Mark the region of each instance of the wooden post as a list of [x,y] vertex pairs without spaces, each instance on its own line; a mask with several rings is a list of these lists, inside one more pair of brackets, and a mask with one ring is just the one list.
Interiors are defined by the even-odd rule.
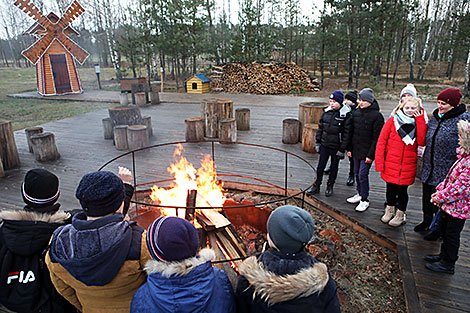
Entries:
[[219,137],[218,133],[220,125],[220,120],[228,118],[233,118],[233,102],[229,100],[217,99],[205,99],[201,104],[201,118],[203,119],[205,127],[205,136],[211,138],[217,138]]
[[151,95],[151,105],[156,105],[160,104],[159,93],[157,90],[152,90]]
[[199,141],[204,139],[204,124],[201,118],[197,117],[195,118],[189,118],[185,120],[185,140],[188,141]]
[[153,135],[153,131],[152,127],[151,116],[145,116],[141,119],[143,119],[143,126],[144,124],[147,128],[148,137],[151,138]]
[[299,104],[299,114],[300,128],[299,130],[300,138],[302,137],[303,127],[304,124],[311,123],[318,124],[321,116],[324,110],[329,104],[314,102],[304,102]]
[[129,125],[118,125],[114,127],[114,140],[115,146],[117,150],[128,150],[127,130],[128,126]]
[[134,105],[124,106],[113,107],[108,109],[109,115],[113,123],[113,127],[120,125],[135,125],[142,124],[142,118],[140,108]]
[[33,147],[33,151],[36,161],[42,162],[53,161],[59,159],[60,157],[57,147],[54,134],[50,132],[41,133],[31,136],[31,142]]
[[5,177],[3,165],[1,157],[1,154],[0,156],[0,178]]
[[112,139],[114,138],[113,129],[113,124],[111,118],[104,118],[102,120],[104,132],[104,139]]
[[312,153],[316,153],[315,146],[316,148],[316,133],[318,128],[318,124],[308,123],[304,125],[303,129],[302,142],[302,150],[306,152]]
[[244,131],[249,130],[250,128],[250,109],[248,108],[237,108],[235,111],[236,122],[237,126],[237,130]]
[[299,120],[295,119],[284,119],[283,121],[283,125],[282,142],[285,144],[295,144],[299,142],[299,132],[300,124]]
[[127,92],[124,92],[120,93],[120,105],[123,106],[127,106],[129,103],[128,96]]
[[237,138],[237,131],[236,120],[233,118],[229,118],[225,119],[222,119],[220,123],[220,128],[219,132],[220,138],[219,138],[221,142],[225,142],[228,143],[232,142],[236,142]]
[[127,138],[128,146],[129,150],[133,150],[142,148],[146,146],[148,146],[149,140],[148,134],[147,131],[147,127],[144,125],[132,125],[127,128]]
[[34,127],[26,128],[25,131],[28,145],[29,149],[29,152],[33,153],[33,150],[31,142],[31,136],[35,135],[36,134],[43,133],[43,128],[38,126],[36,126]]
[[0,122],[0,158],[3,163],[3,168],[5,171],[20,166],[20,161],[17,148],[15,141],[14,135],[11,122],[7,121],[3,121],[5,122]]

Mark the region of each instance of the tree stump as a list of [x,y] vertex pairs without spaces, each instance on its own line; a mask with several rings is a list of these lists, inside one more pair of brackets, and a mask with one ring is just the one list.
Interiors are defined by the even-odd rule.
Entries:
[[0,178],[5,177],[3,166],[2,160],[1,159],[1,155],[0,158]]
[[16,144],[12,127],[11,122],[6,121],[4,122],[0,122],[0,158],[3,163],[3,168],[5,171],[20,166],[20,161]]
[[237,127],[236,120],[233,118],[229,118],[225,119],[222,119],[220,123],[219,138],[220,142],[236,142],[237,140]]
[[185,120],[185,140],[188,141],[195,141],[204,140],[204,124],[201,118],[197,117],[193,118],[189,118]]
[[151,116],[144,116],[143,119],[143,126],[144,124],[147,128],[148,137],[151,138],[153,135],[153,131],[152,127]]
[[299,142],[299,132],[300,124],[299,120],[290,118],[292,119],[284,119],[283,121],[283,125],[282,142],[285,144],[295,144]]
[[129,104],[128,95],[126,92],[122,92],[124,93],[120,93],[120,105],[123,106],[127,106]]
[[147,131],[147,127],[144,125],[132,125],[127,128],[127,138],[128,146],[129,150],[133,150],[142,148],[148,146],[149,142],[149,139]]
[[159,93],[157,90],[152,90],[151,95],[151,105],[156,105],[160,104]]
[[329,104],[314,102],[304,102],[299,104],[299,118],[300,124],[299,135],[299,139],[302,137],[303,125],[309,123],[318,124],[321,116],[324,110]]
[[114,127],[114,143],[117,150],[128,150],[127,130],[128,126],[129,125],[118,125]]
[[149,103],[149,94],[148,85],[145,83],[138,83],[136,84],[132,84],[131,87],[131,92],[132,104],[137,104],[136,93],[140,93],[143,92],[145,96],[145,101],[144,105],[148,103]]
[[104,132],[104,139],[112,139],[114,138],[113,129],[114,128],[113,125],[111,118],[104,118],[102,120]]
[[135,104],[138,106],[147,106],[146,97],[145,93],[141,92],[137,92],[136,94],[135,92]]
[[244,131],[249,130],[250,128],[250,109],[248,108],[239,108],[235,110],[235,116],[236,120],[237,130]]
[[233,118],[233,102],[229,100],[217,99],[205,99],[201,104],[201,117],[204,121],[205,129],[205,136],[211,138],[219,138],[218,132],[220,127],[220,120],[228,118]]
[[316,148],[316,133],[318,129],[318,124],[308,123],[304,125],[303,129],[302,142],[302,150],[306,152],[312,153],[316,153],[315,146]]
[[31,136],[31,142],[33,147],[33,151],[36,161],[42,162],[53,161],[59,159],[60,157],[57,147],[54,134],[50,132],[41,133]]
[[31,142],[31,136],[35,135],[36,134],[43,133],[43,128],[38,126],[33,127],[27,128],[25,130],[27,141],[27,142],[29,148],[29,152],[33,153],[33,150]]
[[142,124],[142,118],[140,108],[131,104],[130,106],[121,106],[110,108],[108,109],[109,115],[113,123],[113,127],[120,125],[138,125]]

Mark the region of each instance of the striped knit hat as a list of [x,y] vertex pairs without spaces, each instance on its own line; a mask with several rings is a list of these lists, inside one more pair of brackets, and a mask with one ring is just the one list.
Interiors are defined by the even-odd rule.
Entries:
[[46,170],[37,168],[31,170],[26,173],[22,187],[22,193],[23,199],[27,206],[24,208],[27,209],[42,212],[46,212],[50,211],[49,208],[51,208],[58,199],[60,194],[59,183],[58,177],[52,173]]
[[195,256],[198,250],[199,240],[196,228],[188,221],[177,217],[163,216],[153,222],[148,229],[146,239],[148,249],[150,254],[153,259],[167,262],[178,261]]

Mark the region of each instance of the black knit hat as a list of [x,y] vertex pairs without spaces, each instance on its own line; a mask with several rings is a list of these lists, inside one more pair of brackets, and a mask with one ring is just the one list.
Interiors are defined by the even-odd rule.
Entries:
[[353,102],[353,103],[357,104],[358,96],[358,92],[359,91],[356,90],[348,92],[345,96],[345,98]]
[[49,207],[53,206],[58,199],[60,194],[58,177],[52,173],[46,170],[37,168],[30,170],[26,173],[22,187],[22,193],[23,199],[26,204],[26,208],[41,212],[44,211],[48,211]]
[[104,216],[116,212],[121,205],[124,199],[124,188],[122,180],[112,172],[102,171],[89,173],[83,176],[76,191],[76,198],[79,199],[81,205],[87,216],[96,217]]

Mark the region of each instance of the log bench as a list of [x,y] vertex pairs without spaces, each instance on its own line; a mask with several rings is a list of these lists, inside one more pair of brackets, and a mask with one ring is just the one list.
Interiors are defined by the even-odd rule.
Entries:
[[237,127],[236,120],[233,118],[228,118],[226,119],[222,119],[220,122],[219,136],[220,142],[225,143],[229,143],[238,141],[237,140]]

